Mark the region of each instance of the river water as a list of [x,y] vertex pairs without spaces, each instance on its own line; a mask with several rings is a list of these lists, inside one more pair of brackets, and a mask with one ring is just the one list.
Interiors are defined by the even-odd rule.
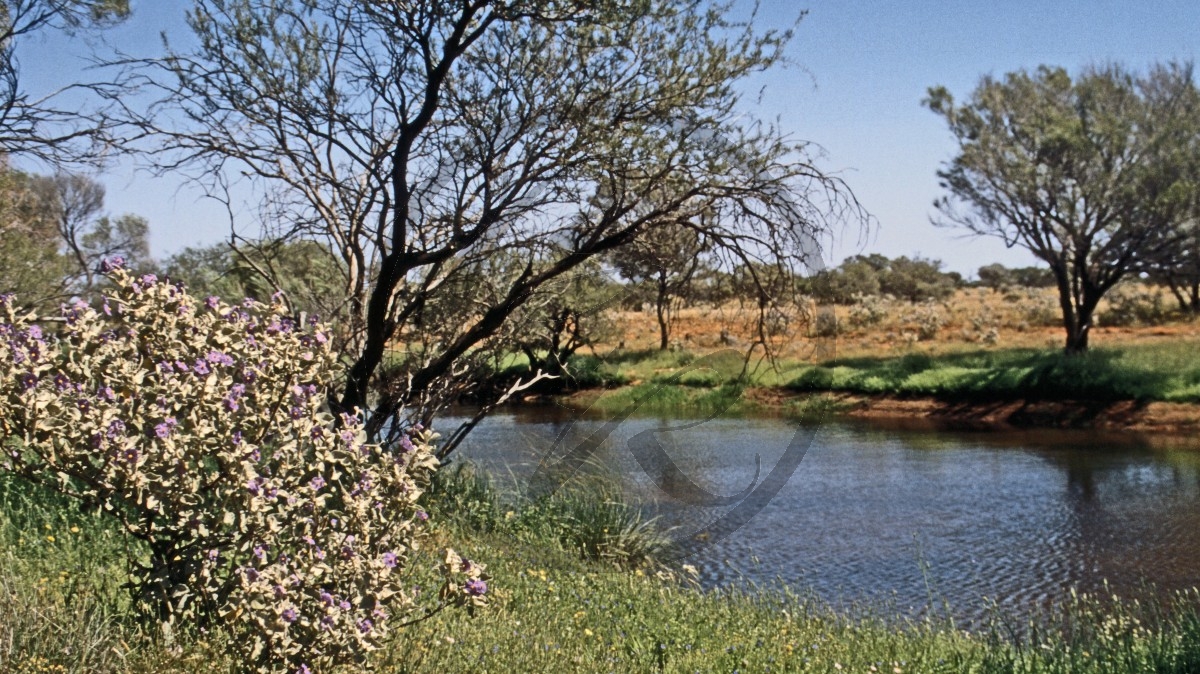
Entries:
[[[1200,443],[1081,432],[962,432],[895,430],[831,423],[809,426],[772,418],[689,420],[652,417],[607,421],[552,407],[526,407],[494,414],[473,431],[458,455],[486,468],[513,489],[527,492],[551,463],[594,450],[588,462],[602,464],[618,475],[628,494],[667,524],[708,588],[740,583],[784,584],[835,605],[861,603],[917,616],[933,606],[965,619],[978,617],[991,600],[1007,613],[1022,615],[1063,598],[1071,590],[1137,597],[1151,584],[1161,593],[1200,586]],[[712,506],[717,497],[737,495],[755,484],[749,496]]]

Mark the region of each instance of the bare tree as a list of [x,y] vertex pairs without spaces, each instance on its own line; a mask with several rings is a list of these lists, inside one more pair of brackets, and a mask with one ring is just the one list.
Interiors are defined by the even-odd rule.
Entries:
[[[129,85],[158,97],[150,112],[126,108],[126,120],[156,142],[153,161],[160,171],[190,170],[220,197],[229,175],[244,174],[270,195],[279,236],[321,239],[340,255],[347,306],[340,319],[339,344],[350,361],[343,389],[329,400],[335,409],[370,409],[368,429],[377,436],[401,416],[426,419],[448,400],[476,385],[477,363],[502,334],[509,318],[551,281],[667,222],[704,222],[705,236],[731,259],[792,270],[817,260],[816,237],[841,215],[862,218],[861,210],[841,181],[814,168],[805,145],[789,141],[777,129],[739,117],[736,83],[776,64],[790,33],[759,32],[728,20],[720,6],[662,0],[469,0],[414,3],[343,0],[198,0],[188,19],[200,42],[195,50],[124,65],[138,68]],[[521,263],[496,265],[498,252]]]
[[76,83],[38,97],[31,97],[22,86],[16,48],[20,40],[39,31],[54,30],[73,32],[85,27],[105,27],[121,21],[129,15],[128,0],[0,0],[0,153],[31,156],[46,160],[81,159],[93,155],[95,142],[104,140],[109,124],[100,113],[81,115],[77,107],[73,110],[57,102],[66,90],[85,90],[94,85]]
[[1049,265],[1058,287],[1066,336],[1065,349],[1068,354],[1086,351],[1093,314],[1101,297],[1119,281],[1176,244],[1178,227],[1195,212],[1197,175],[1196,93],[1191,65],[1158,65],[1141,78],[1116,65],[1085,70],[1075,81],[1063,70],[1043,66],[1033,73],[1019,70],[1000,80],[985,76],[968,101],[958,106],[946,88],[931,88],[926,104],[948,122],[960,151],[938,174],[950,196],[935,202],[945,224],[960,226],[976,234],[1000,237],[1008,246],[1022,246]]

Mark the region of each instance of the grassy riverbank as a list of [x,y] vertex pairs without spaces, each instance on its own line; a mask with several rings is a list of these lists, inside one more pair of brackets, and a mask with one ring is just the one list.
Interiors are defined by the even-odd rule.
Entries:
[[[784,590],[700,592],[680,569],[666,571],[648,560],[657,534],[632,511],[608,498],[595,499],[578,492],[547,502],[502,504],[484,482],[465,474],[447,474],[431,501],[434,543],[453,543],[465,554],[490,566],[492,606],[474,616],[448,610],[403,630],[374,659],[382,672],[571,672],[575,671],[768,672],[1192,672],[1200,669],[1200,599],[1194,593],[1178,597],[1172,612],[1144,603],[1079,599],[1044,616],[1037,630],[1009,624],[999,614],[991,625],[968,633],[943,620],[909,621],[889,616],[885,607],[862,608],[871,618],[851,617]],[[172,645],[132,624],[120,585],[122,538],[94,516],[80,515],[42,495],[2,482],[0,490],[0,672],[232,672],[219,634],[184,633]],[[417,570],[411,583],[428,587],[433,577]],[[433,565],[433,545],[421,564]]]
[[1097,348],[1085,354],[1068,358],[1058,349],[934,348],[890,356],[859,356],[808,363],[784,361],[774,368],[763,365],[744,372],[742,361],[729,351],[719,358],[685,352],[632,352],[587,361],[588,385],[567,400],[570,405],[614,413],[629,411],[699,414],[774,412],[803,417],[848,413],[860,416],[902,416],[914,414],[982,419],[1001,424],[1124,428],[1171,431],[1187,430],[1200,421],[1200,365],[1193,341],[1174,341],[1163,343],[1139,343]]

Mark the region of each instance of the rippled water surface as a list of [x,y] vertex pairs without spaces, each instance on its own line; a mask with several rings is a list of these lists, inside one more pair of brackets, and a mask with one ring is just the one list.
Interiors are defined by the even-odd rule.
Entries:
[[[933,601],[964,617],[977,616],[989,599],[1018,614],[1062,597],[1072,588],[1138,594],[1147,581],[1163,592],[1200,585],[1200,453],[1195,446],[1168,448],[1138,437],[1075,433],[961,433],[874,430],[856,426],[826,424],[813,429],[777,419],[716,419],[702,422],[640,417],[613,424],[549,408],[527,408],[490,417],[467,438],[460,455],[508,476],[518,489],[526,488],[539,463],[601,437],[594,459],[618,471],[631,494],[673,526],[678,537],[694,546],[691,560],[709,587],[749,580],[761,583],[783,582],[834,603],[854,601],[886,602],[903,612],[920,613]],[[762,509],[732,533],[724,536],[719,519],[737,505],[706,507],[679,503],[689,480],[713,496],[736,494],[754,483],[756,454],[760,461],[759,485],[780,461],[801,452],[802,460],[778,493],[754,492]],[[634,448],[654,439],[670,459],[669,463],[634,460]]]

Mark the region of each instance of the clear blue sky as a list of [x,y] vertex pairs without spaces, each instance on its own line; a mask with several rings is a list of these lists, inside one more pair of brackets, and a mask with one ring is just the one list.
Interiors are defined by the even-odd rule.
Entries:
[[[879,223],[865,238],[853,226],[843,231],[825,257],[833,264],[856,252],[877,252],[890,256],[919,254],[943,260],[948,268],[967,274],[992,261],[1018,266],[1034,262],[1024,251],[1007,250],[997,241],[962,238],[961,233],[931,226],[932,201],[940,195],[935,172],[955,149],[942,121],[919,104],[929,85],[944,84],[958,97],[966,96],[982,76],[1045,64],[1061,65],[1073,71],[1092,62],[1118,61],[1140,70],[1157,61],[1195,59],[1200,39],[1200,3],[1177,0],[1049,0],[959,1],[948,0],[763,0],[756,22],[763,27],[788,27],[803,8],[808,10],[787,52],[796,64],[753,83],[764,88],[760,102],[748,96],[747,111],[778,122],[796,138],[815,142],[826,150],[819,166],[842,176]],[[172,181],[135,174],[131,166],[115,165],[103,178],[108,187],[108,208],[112,213],[135,212],[150,219],[154,254],[161,257],[188,245],[213,242],[227,236],[228,222],[224,209]],[[108,40],[131,54],[157,54],[160,32],[167,31],[175,42],[187,40],[182,18],[187,3],[182,0],[133,0],[134,18],[106,35]],[[28,88],[39,91],[80,73],[88,50],[80,40],[34,39],[21,49]],[[748,16],[749,0],[736,0],[739,16]]]

